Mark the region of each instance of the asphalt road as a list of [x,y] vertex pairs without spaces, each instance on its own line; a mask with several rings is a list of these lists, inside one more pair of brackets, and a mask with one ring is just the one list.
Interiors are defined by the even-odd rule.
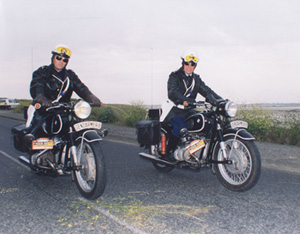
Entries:
[[[257,185],[252,189],[243,193],[232,192],[223,187],[210,170],[203,170],[198,173],[182,170],[174,170],[170,173],[166,174],[159,173],[153,168],[152,164],[140,159],[137,154],[141,149],[135,144],[118,142],[111,140],[106,140],[102,142],[108,173],[108,181],[106,189],[102,197],[95,201],[87,201],[81,197],[70,176],[57,177],[39,176],[34,174],[16,160],[20,153],[13,148],[10,136],[11,127],[20,122],[0,117],[0,201],[1,207],[0,214],[0,233],[181,233],[300,233],[300,211],[299,207],[300,193],[300,174],[287,170],[278,170],[271,167],[263,167],[261,177]],[[273,152],[271,147],[268,152]]]

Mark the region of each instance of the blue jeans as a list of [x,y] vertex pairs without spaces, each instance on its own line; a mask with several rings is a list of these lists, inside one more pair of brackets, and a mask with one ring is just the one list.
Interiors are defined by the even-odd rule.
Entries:
[[169,122],[173,127],[172,134],[178,137],[179,137],[179,133],[182,128],[187,128],[187,126],[184,120],[184,118],[176,116],[169,120]]

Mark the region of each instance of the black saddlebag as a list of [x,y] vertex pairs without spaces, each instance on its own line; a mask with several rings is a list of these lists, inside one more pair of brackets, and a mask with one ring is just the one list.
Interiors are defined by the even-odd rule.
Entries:
[[149,109],[148,112],[148,116],[150,120],[159,120],[160,117],[162,112],[162,109]]
[[160,122],[157,120],[143,120],[136,123],[137,133],[137,138],[138,142],[142,145],[152,145],[159,144],[161,136],[160,133]]
[[24,137],[27,133],[28,129],[25,126],[25,124],[21,124],[21,125],[14,126],[11,131],[12,133],[14,147],[19,151],[24,152],[28,152],[30,147],[30,143],[25,143],[24,138]]

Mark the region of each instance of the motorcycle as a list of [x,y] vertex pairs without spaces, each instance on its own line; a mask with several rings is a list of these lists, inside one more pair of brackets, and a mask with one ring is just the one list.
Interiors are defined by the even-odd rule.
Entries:
[[255,143],[255,138],[247,131],[248,123],[240,120],[229,121],[236,115],[237,107],[234,102],[227,100],[217,101],[217,106],[215,107],[204,101],[193,103],[184,102],[184,108],[194,108],[194,114],[188,116],[185,120],[187,127],[180,130],[180,137],[175,137],[172,133],[173,125],[165,121],[165,119],[172,107],[170,100],[159,109],[152,109],[148,110],[148,119],[139,121],[136,125],[138,143],[142,146],[149,150],[149,153],[144,152],[138,153],[141,158],[151,161],[154,167],[161,172],[169,172],[176,168],[181,168],[199,171],[202,168],[211,168],[213,172],[217,177],[221,184],[228,189],[241,192],[248,190],[256,184],[260,177],[261,165],[261,160],[260,153]]
[[[96,199],[102,195],[105,189],[107,179],[106,168],[100,142],[107,135],[108,131],[104,130],[100,132],[102,126],[101,122],[85,120],[90,116],[91,108],[90,104],[81,100],[76,103],[56,103],[52,106],[46,109],[45,113],[38,116],[32,126],[28,127],[24,124],[17,125],[12,128],[12,133],[14,146],[17,150],[28,154],[29,158],[25,156],[20,156],[19,160],[27,166],[34,172],[38,174],[44,174],[56,176],[72,174],[72,180],[75,181],[77,187],[82,196],[88,199]],[[41,106],[37,103],[34,108],[39,109]]]

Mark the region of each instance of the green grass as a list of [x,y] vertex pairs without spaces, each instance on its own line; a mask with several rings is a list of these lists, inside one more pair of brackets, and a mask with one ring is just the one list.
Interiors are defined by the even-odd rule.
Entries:
[[133,127],[135,127],[135,125],[137,121],[145,119],[147,111],[145,108],[131,105],[111,104],[106,104],[108,105],[104,105],[100,108],[93,108],[91,116],[91,118],[106,123],[110,123],[118,125]]
[[265,110],[259,107],[254,106],[249,109],[244,108],[240,109],[236,118],[237,119],[241,119],[245,121],[249,124],[248,130],[257,140],[266,142],[284,144],[300,146],[300,122],[299,113],[295,112],[277,111]]
[[[142,105],[138,104],[127,105],[121,104],[105,104],[100,108],[92,108],[92,112],[90,117],[91,118],[89,119],[96,120],[106,123],[110,123],[118,125],[125,126],[135,127],[135,125],[137,121],[145,119],[147,111]],[[14,111],[14,112],[19,113],[24,113],[24,107],[30,105],[32,101],[30,100],[19,99],[17,100],[21,105],[17,107]]]

